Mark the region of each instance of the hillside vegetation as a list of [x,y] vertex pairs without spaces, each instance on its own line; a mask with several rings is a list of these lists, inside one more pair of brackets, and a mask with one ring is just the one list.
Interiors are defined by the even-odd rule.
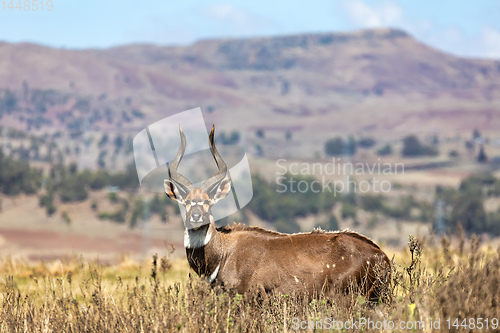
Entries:
[[88,131],[115,130],[135,133],[147,124],[194,107],[202,107],[207,124],[214,123],[227,132],[238,129],[251,145],[275,145],[275,138],[267,136],[260,139],[248,134],[261,130],[288,138],[301,138],[288,153],[298,157],[312,157],[317,150],[317,142],[326,140],[332,132],[343,135],[362,133],[391,139],[411,130],[419,130],[416,134],[455,133],[481,128],[484,133],[493,133],[500,125],[496,110],[500,102],[500,62],[492,60],[467,59],[454,57],[422,44],[402,30],[378,29],[346,33],[312,34],[247,39],[205,40],[183,47],[148,45],[129,45],[103,50],[78,50],[54,49],[36,45],[0,43],[0,118],[5,125],[37,132],[66,132],[76,139]]
[[0,332],[24,331],[109,332],[139,331],[162,332],[280,332],[298,329],[305,332],[328,331],[333,319],[337,322],[364,323],[360,329],[365,332],[379,332],[383,328],[393,330],[458,332],[463,330],[474,331],[481,326],[484,331],[498,331],[499,269],[499,252],[489,248],[480,249],[477,238],[466,240],[462,238],[452,247],[448,238],[442,238],[438,246],[434,239],[420,240],[410,237],[408,249],[396,253],[391,282],[377,306],[367,303],[364,298],[353,293],[346,295],[340,292],[333,298],[321,298],[310,301],[298,295],[272,295],[262,298],[251,294],[239,295],[211,289],[206,281],[192,275],[186,278],[187,263],[172,262],[166,257],[154,256],[152,260],[139,263],[126,259],[111,266],[72,257],[62,261],[32,263],[12,258],[1,259],[0,269],[6,276],[0,283]]

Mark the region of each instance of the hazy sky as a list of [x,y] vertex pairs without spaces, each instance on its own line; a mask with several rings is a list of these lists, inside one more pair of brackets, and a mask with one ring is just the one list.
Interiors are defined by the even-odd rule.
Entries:
[[464,56],[500,58],[500,0],[494,0],[323,0],[313,1],[295,0],[280,0],[272,1],[250,0],[223,2],[208,0],[179,1],[163,0],[52,0],[53,11],[46,11],[47,1],[43,0],[45,6],[44,11],[23,10],[7,8],[11,0],[6,0],[6,9],[0,2],[0,41],[17,42],[25,41],[66,48],[100,48],[130,43],[143,42],[161,44],[188,44],[203,38],[266,36],[312,32],[334,32],[376,27],[392,27],[404,29],[421,41],[448,52]]

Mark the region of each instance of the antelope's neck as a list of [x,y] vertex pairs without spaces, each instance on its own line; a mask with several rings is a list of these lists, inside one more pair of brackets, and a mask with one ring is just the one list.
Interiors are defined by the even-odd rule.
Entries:
[[184,235],[184,245],[186,249],[187,258],[191,268],[199,275],[203,275],[208,277],[210,282],[213,282],[216,278],[223,261],[223,241],[220,234],[216,229],[214,223],[210,223],[197,229],[186,229]]
[[184,247],[187,249],[195,249],[200,248],[206,246],[210,242],[212,238],[216,233],[215,226],[214,228],[213,223],[209,223],[209,224],[202,226],[197,229],[185,229],[184,236]]

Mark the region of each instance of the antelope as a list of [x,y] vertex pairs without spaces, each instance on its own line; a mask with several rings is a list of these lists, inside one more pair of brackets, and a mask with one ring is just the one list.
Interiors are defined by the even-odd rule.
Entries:
[[[388,280],[391,265],[387,256],[375,243],[365,236],[349,230],[329,232],[317,229],[308,233],[285,234],[256,227],[245,227],[241,225],[230,227],[216,227],[210,210],[218,201],[226,197],[231,189],[231,181],[226,164],[214,145],[214,125],[209,136],[210,149],[219,170],[199,188],[195,188],[192,183],[177,171],[184,154],[186,146],[185,136],[180,126],[181,144],[176,156],[168,168],[170,180],[164,179],[165,192],[167,196],[183,205],[186,210],[185,221],[184,244],[189,265],[198,275],[207,277],[212,286],[219,285],[225,290],[232,290],[241,294],[252,291],[263,293],[277,292],[290,294],[304,291],[307,295],[331,294],[340,289],[347,291],[354,283],[369,300],[376,301],[381,295],[382,288]],[[191,227],[187,227],[188,220]]]

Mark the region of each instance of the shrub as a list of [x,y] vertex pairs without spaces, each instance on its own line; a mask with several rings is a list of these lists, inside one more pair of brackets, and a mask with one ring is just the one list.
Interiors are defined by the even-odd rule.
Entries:
[[330,156],[339,155],[354,155],[356,151],[356,141],[351,136],[346,143],[341,137],[336,137],[325,142],[325,153]]
[[371,211],[378,211],[382,209],[383,207],[384,201],[384,197],[381,195],[372,195],[368,194],[370,195],[365,195],[360,197],[361,205],[362,206],[364,210]]
[[339,230],[339,223],[335,215],[331,214],[325,224],[325,228],[328,230],[333,230],[331,231]]
[[41,181],[41,172],[31,168],[27,161],[20,161],[16,160],[11,157],[4,157],[1,151],[0,154],[0,192],[1,192],[7,195],[16,195],[21,193],[32,194],[36,193]]
[[[317,213],[323,211],[330,210],[336,200],[334,193],[322,192],[316,193],[309,187],[307,191],[301,193],[295,188],[288,186],[284,189],[276,183],[269,183],[259,175],[252,175],[254,193],[253,197],[248,206],[250,210],[262,219],[271,222],[281,219],[291,219]],[[292,182],[296,185],[300,182],[310,183],[316,179],[310,177],[285,175],[282,179],[287,185]]]
[[364,137],[366,138],[363,138],[358,141],[358,145],[362,148],[367,148],[365,149],[371,148],[376,144],[376,140],[374,138],[368,137]]
[[438,155],[438,149],[432,146],[422,145],[419,140],[415,135],[408,135],[403,140],[403,146],[402,155],[406,157],[426,156],[434,156]]
[[328,140],[325,144],[325,153],[330,156],[339,155],[343,154],[344,152],[344,143],[342,139],[343,138],[338,137],[333,139]]
[[108,185],[109,175],[106,171],[103,170],[99,170],[91,174],[89,181],[89,185],[92,190],[99,190],[103,188]]
[[79,176],[70,176],[65,178],[61,183],[59,189],[59,196],[62,202],[74,202],[86,200],[88,196],[88,193],[86,188],[86,184],[82,176],[78,175]]
[[350,217],[355,219],[356,217],[356,206],[348,202],[344,202],[342,205],[342,210],[341,214],[343,219],[349,218]]
[[284,220],[286,219],[281,219],[279,220],[273,224],[277,231],[285,233],[290,233],[288,234],[296,233],[300,232],[300,227],[296,221],[296,220],[292,219]]

